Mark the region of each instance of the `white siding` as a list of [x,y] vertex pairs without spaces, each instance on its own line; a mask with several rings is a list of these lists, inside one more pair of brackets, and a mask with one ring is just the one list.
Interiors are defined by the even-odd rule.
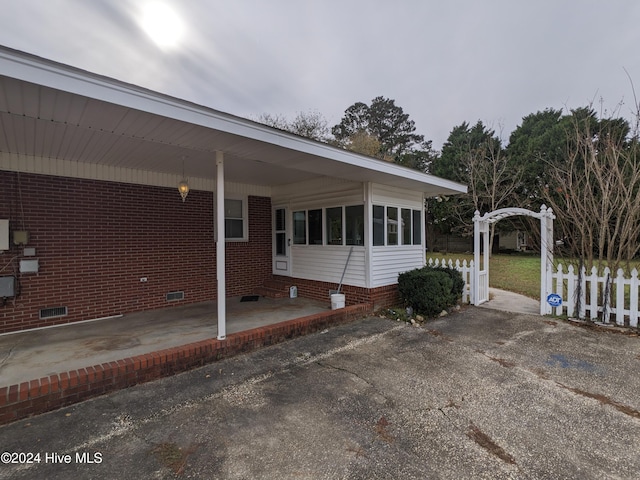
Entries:
[[[391,245],[372,247],[371,262],[371,288],[395,284],[400,273],[424,266],[424,245]],[[423,211],[424,205],[422,193],[408,190],[403,190],[390,186],[378,184],[372,184],[372,191],[371,200],[374,205],[392,206]],[[421,238],[424,244],[425,235],[423,229]],[[420,228],[424,228],[422,220]]]
[[[349,254],[350,246],[292,246],[291,250],[292,260],[292,277],[328,282],[339,283]],[[365,274],[365,247],[354,246],[345,275],[343,283],[347,285],[366,287]]]
[[[363,183],[328,177],[322,177],[303,182],[299,182],[291,185],[275,186],[272,190],[272,205],[288,205],[290,213],[300,210],[360,204],[364,204],[364,187]],[[351,246],[319,245],[292,245],[291,250],[291,275],[294,277],[319,281],[339,283],[348,257]],[[347,285],[366,287],[365,260],[365,248],[361,246],[354,246],[347,270],[343,282]]]
[[[347,269],[343,283],[349,285],[373,288],[397,283],[398,274],[424,265],[424,245],[399,245],[401,246],[372,247],[370,261],[365,247],[355,247]],[[298,210],[365,203],[365,184],[326,177],[289,185],[272,187],[272,204],[277,205],[288,205],[291,213]],[[338,283],[342,274],[350,246],[336,246],[294,245],[291,249],[292,269],[291,273],[293,277]],[[423,210],[423,197],[421,192],[410,191],[379,184],[371,184],[371,204]],[[367,220],[366,224],[370,226],[370,210],[366,209]],[[424,232],[422,236],[424,242]]]
[[272,204],[277,205],[289,204],[292,211],[307,208],[315,208],[364,203],[364,188],[362,183],[327,177],[323,177],[307,181],[283,186],[274,186],[272,189]]
[[422,210],[424,207],[422,193],[413,191],[405,190],[385,185],[373,184],[372,187],[372,203],[378,205],[402,206],[406,208],[410,207],[414,209],[418,209]]
[[410,270],[424,266],[424,253],[421,245],[413,246],[401,246],[373,247],[372,262],[372,287],[378,287],[397,283],[398,274]]

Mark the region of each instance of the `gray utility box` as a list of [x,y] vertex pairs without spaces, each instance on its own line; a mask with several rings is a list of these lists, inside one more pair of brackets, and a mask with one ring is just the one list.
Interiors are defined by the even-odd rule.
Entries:
[[0,279],[0,298],[15,297],[15,288],[16,282],[14,276],[2,276]]

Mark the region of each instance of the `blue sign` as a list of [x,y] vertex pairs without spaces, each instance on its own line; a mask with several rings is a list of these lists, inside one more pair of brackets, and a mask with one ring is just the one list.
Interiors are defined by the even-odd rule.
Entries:
[[559,294],[552,293],[547,296],[547,302],[550,306],[555,307],[560,307],[562,304],[562,298]]

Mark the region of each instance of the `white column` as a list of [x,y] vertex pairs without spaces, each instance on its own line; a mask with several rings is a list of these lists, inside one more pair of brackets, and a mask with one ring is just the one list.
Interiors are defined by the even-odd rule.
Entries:
[[215,215],[216,229],[216,264],[217,296],[218,340],[224,340],[226,337],[226,271],[225,240],[225,222],[224,201],[225,197],[224,188],[224,156],[223,152],[216,152],[216,211]]
[[541,247],[541,272],[540,277],[541,281],[540,292],[540,314],[545,315],[550,312],[547,306],[547,297],[548,293],[547,284],[547,273],[548,263],[547,259],[548,251],[548,236],[546,206],[542,204],[540,211],[540,229]]
[[[546,284],[548,293],[554,293],[553,282],[553,276],[554,246],[553,221],[555,217],[551,208],[547,208],[547,215],[546,225],[547,231],[547,260],[546,273],[547,277]],[[550,305],[547,304],[547,313],[552,313],[552,309]],[[546,304],[546,297],[545,302]]]
[[472,294],[472,300],[474,305],[479,305],[479,299],[480,257],[480,213],[476,210],[474,214],[473,223],[474,221],[474,278],[473,282],[474,288]]
[[373,254],[373,217],[372,186],[371,182],[366,182],[363,184],[364,198],[364,213],[365,217],[364,222],[364,234],[365,256],[365,284],[367,288],[373,288],[372,276]]
[[554,256],[554,244],[555,246],[554,237],[554,225],[553,225],[555,217],[551,208],[547,208],[547,236],[548,252],[547,256],[548,266],[551,267],[553,266]]
[[483,232],[483,272],[485,272],[484,277],[484,289],[486,290],[486,294],[484,300],[489,300],[489,259],[491,254],[492,246],[490,243],[489,233],[490,225],[485,221],[482,226]]

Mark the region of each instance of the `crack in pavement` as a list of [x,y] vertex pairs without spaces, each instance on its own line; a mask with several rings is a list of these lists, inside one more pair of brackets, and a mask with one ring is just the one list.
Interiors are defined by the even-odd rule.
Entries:
[[361,380],[374,389],[375,387],[371,382],[364,378],[360,375],[346,368],[330,364],[331,363],[315,362],[319,366],[329,368],[347,373]]
[[624,414],[634,418],[640,419],[640,411],[634,408],[616,401],[604,395],[592,393],[575,387],[570,387],[552,379],[547,376],[544,371],[539,371],[539,369],[531,369],[527,367],[520,366],[514,362],[509,361],[498,357],[492,357],[485,352],[477,349],[476,352],[481,354],[490,360],[495,362],[506,368],[517,368],[522,371],[534,375],[541,380],[554,384],[577,395],[596,400],[601,404],[610,406]]
[[15,344],[11,346],[9,350],[6,354],[1,360],[0,358],[0,371],[5,367],[7,362],[12,356],[17,347],[19,347],[21,342],[19,339]]
[[640,419],[640,411],[626,405],[620,403],[604,395],[596,394],[577,388],[567,386],[559,382],[555,381],[555,384],[575,394],[588,398],[596,400],[603,405],[607,405],[611,406],[622,413],[634,418]]
[[466,435],[481,447],[483,448],[491,454],[496,456],[506,463],[516,465],[515,459],[496,443],[493,439],[483,432],[472,422],[470,422]]

